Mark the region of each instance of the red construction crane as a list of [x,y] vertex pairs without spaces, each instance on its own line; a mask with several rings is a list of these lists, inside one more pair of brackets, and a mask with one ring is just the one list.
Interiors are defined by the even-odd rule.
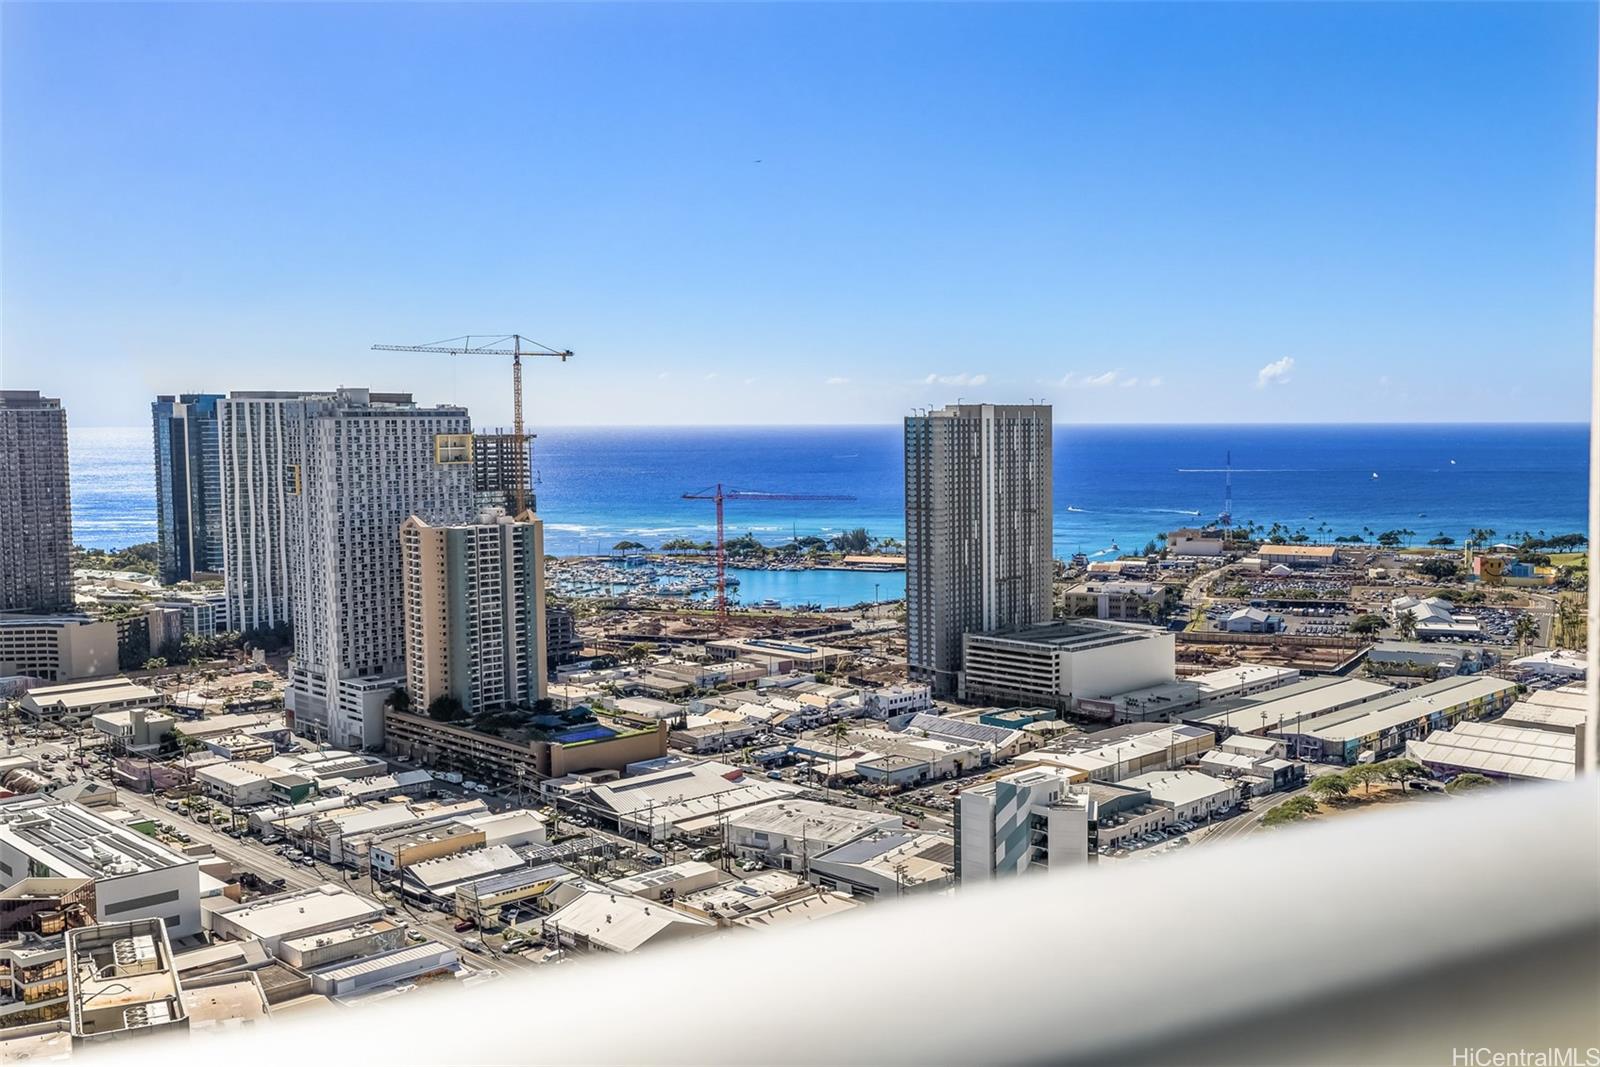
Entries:
[[[522,392],[522,356],[556,357],[564,362],[574,356],[572,351],[554,349],[516,334],[491,337],[469,335],[423,345],[398,345],[374,344],[371,349],[378,351],[419,352],[459,355],[508,355],[512,357],[513,379],[514,440],[517,450],[516,510],[519,515],[526,509],[530,464],[527,449],[527,438],[524,428]],[[509,340],[511,347],[503,347]],[[531,347],[523,348],[525,342]]]
[[683,493],[682,498],[686,500],[714,500],[716,515],[716,564],[717,586],[716,606],[718,632],[725,632],[728,620],[728,604],[726,596],[726,566],[724,512],[725,501],[738,500],[777,501],[853,501],[855,497],[848,495],[826,494],[792,494],[730,489],[719,483],[713,487],[694,493]]

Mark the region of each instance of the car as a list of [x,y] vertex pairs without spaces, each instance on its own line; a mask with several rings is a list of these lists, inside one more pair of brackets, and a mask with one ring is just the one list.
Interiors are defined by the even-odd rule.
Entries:
[[384,906],[384,914],[392,916],[397,914],[398,910],[393,904],[388,904]]
[[477,938],[469,938],[462,941],[462,947],[467,950],[472,951],[482,951],[484,947],[483,942]]
[[406,936],[411,942],[422,942],[427,940],[426,935],[420,931],[412,929],[407,931]]
[[473,919],[464,919],[455,924],[454,929],[458,932],[465,932],[474,929],[477,925]]
[[518,936],[507,939],[502,945],[503,951],[516,952],[527,948],[532,945],[532,941],[525,937]]
[[314,867],[316,863],[315,857],[308,855],[302,855],[296,862],[302,865]]

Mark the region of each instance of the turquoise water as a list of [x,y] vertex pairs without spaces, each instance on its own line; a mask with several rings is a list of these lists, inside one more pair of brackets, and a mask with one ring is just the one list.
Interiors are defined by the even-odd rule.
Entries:
[[874,601],[891,601],[903,598],[905,589],[905,572],[869,572],[832,570],[773,571],[729,568],[729,574],[740,578],[740,585],[731,595],[739,603],[748,605],[771,599],[787,607],[805,603],[814,603],[826,608],[845,607]]

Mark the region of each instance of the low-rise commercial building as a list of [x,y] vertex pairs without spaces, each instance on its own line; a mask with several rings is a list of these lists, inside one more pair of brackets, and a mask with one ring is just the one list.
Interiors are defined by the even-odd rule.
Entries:
[[199,768],[194,771],[194,780],[206,795],[234,808],[266,804],[293,805],[307,800],[315,790],[314,782],[304,775],[282,770],[268,764],[250,761],[238,761]]
[[1583,653],[1564,649],[1551,649],[1512,660],[1512,666],[1518,670],[1539,678],[1571,680],[1585,680],[1587,671],[1586,659]]
[[1142,773],[1176,768],[1197,759],[1216,745],[1215,735],[1206,729],[1184,724],[1133,723],[1053,743],[1050,747],[1032,752],[1027,757],[1027,761],[1057,769],[1073,782],[1120,782]]
[[1394,687],[1358,678],[1318,677],[1303,680],[1266,693],[1223,701],[1181,715],[1182,721],[1212,730],[1220,739],[1237,733],[1280,735],[1316,717],[1360,705],[1397,692]]
[[891,898],[916,893],[938,892],[950,888],[955,880],[956,853],[952,839],[942,834],[904,830],[886,830],[874,832],[856,840],[818,853],[810,860],[808,878],[813,884],[861,899]]
[[229,909],[207,912],[207,921],[214,937],[238,940],[259,939],[269,953],[278,955],[282,941],[320,934],[364,923],[374,923],[384,917],[383,906],[338,885],[327,884],[308,889],[288,892]]
[[25,694],[19,704],[19,709],[25,714],[39,720],[66,720],[81,722],[98,714],[137,708],[157,708],[165,699],[156,690],[134,683],[122,676],[93,681],[79,682],[34,688]]
[[1447,729],[1463,719],[1479,719],[1497,714],[1510,706],[1516,695],[1516,683],[1489,676],[1448,678],[1300,722],[1293,726],[1269,731],[1288,740],[1297,758],[1354,765],[1364,752],[1379,759],[1402,751],[1408,741],[1422,739],[1432,730]]
[[1174,635],[1164,630],[1081,618],[988,634],[964,634],[961,694],[965,699],[1003,704],[1052,707],[1061,712],[1084,714],[1080,702],[1174,681]]
[[386,712],[385,741],[388,751],[429,767],[461,771],[479,780],[502,784],[530,784],[536,779],[559,778],[569,774],[599,770],[621,771],[629,763],[663,756],[667,753],[668,725],[665,721],[642,727],[623,721],[598,721],[552,731],[545,738],[520,741],[419,715],[391,710]]
[[170,715],[144,707],[137,707],[122,710],[102,712],[91,716],[91,727],[105,739],[114,753],[152,754],[170,746],[174,741],[176,720]]
[[1262,544],[1256,552],[1264,567],[1283,565],[1297,569],[1312,569],[1329,567],[1338,563],[1340,550],[1337,546],[1328,545],[1278,544]]
[[1450,728],[1433,731],[1423,739],[1408,741],[1405,756],[1420,763],[1432,773],[1444,777],[1465,773],[1474,773],[1497,779],[1536,781],[1566,781],[1574,779],[1579,749],[1576,734],[1508,724],[1501,722],[1462,721]]
[[453,971],[459,962],[459,954],[455,949],[435,941],[428,941],[378,955],[370,956],[315,972],[311,975],[312,991],[328,997],[344,996],[417,978],[429,974]]
[[709,642],[705,649],[715,659],[728,660],[735,659],[763,666],[769,674],[797,671],[811,672],[831,669],[851,655],[850,650],[786,640],[758,638],[731,638]]
[[1368,651],[1367,660],[1373,672],[1389,676],[1440,678],[1463,674],[1475,674],[1496,662],[1498,657],[1493,649],[1468,645],[1394,641],[1380,641]]
[[1172,721],[1186,713],[1233,699],[1251,696],[1287,686],[1298,680],[1301,674],[1297,669],[1263,664],[1247,664],[1217,670],[1118,694],[1102,699],[1079,699],[1079,713],[1087,717],[1120,723]]
[[1083,581],[1064,590],[1064,606],[1067,616],[1107,620],[1142,621],[1147,619],[1149,606],[1157,603],[1165,596],[1165,586],[1157,583],[1121,579],[1099,580]]
[[1173,822],[1207,820],[1236,808],[1244,793],[1239,783],[1191,770],[1173,770],[1140,775],[1127,779],[1125,784],[1131,788],[1145,790],[1153,802],[1170,810]]
[[758,859],[772,867],[784,870],[804,870],[812,857],[826,850],[857,839],[877,830],[902,828],[901,816],[802,800],[781,800],[735,810],[725,817],[726,846],[730,852],[743,857]]
[[544,943],[582,952],[630,953],[651,945],[679,942],[716,932],[716,924],[706,919],[639,897],[607,891],[583,892],[569,903],[542,921]]
[[285,963],[302,970],[321,968],[349,959],[383,953],[406,945],[406,930],[394,922],[380,918],[309,934],[282,939],[277,950],[277,957]]

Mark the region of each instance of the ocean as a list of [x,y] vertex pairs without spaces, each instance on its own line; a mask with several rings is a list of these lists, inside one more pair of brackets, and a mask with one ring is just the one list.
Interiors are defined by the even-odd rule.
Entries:
[[[1057,426],[1055,430],[1055,553],[1097,556],[1139,549],[1159,531],[1214,519],[1223,508],[1226,459],[1232,454],[1234,521],[1281,522],[1319,539],[1369,530],[1411,529],[1420,543],[1442,532],[1461,540],[1472,527],[1554,534],[1586,529],[1588,426],[1579,424],[1482,425]],[[553,428],[539,431],[535,454],[539,512],[546,522],[548,551],[560,555],[600,553],[624,538],[654,546],[676,537],[707,539],[714,529],[713,504],[681,498],[715,485],[780,493],[850,495],[851,501],[729,502],[726,519],[729,537],[749,532],[767,544],[864,526],[873,536],[903,537],[903,470],[898,426],[749,428]],[[138,428],[75,428],[71,433],[75,536],[85,546],[109,548],[155,538],[150,431]],[[743,600],[846,602],[872,599],[875,583],[885,599],[903,594],[901,575],[818,572],[814,577],[744,572]]]

